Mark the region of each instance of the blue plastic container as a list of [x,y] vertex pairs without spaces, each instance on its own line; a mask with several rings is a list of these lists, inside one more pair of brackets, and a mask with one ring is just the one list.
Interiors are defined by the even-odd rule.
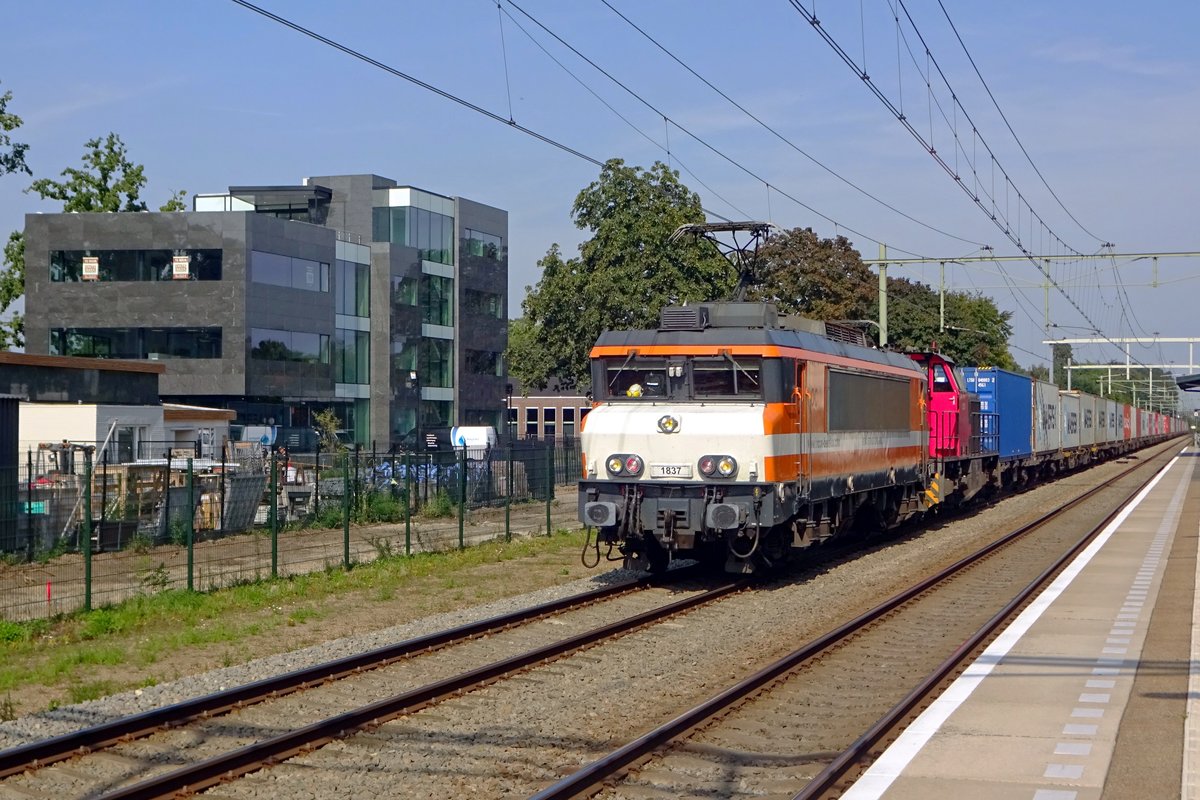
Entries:
[[962,371],[967,391],[979,394],[982,417],[980,426],[982,449],[989,452],[997,452],[1002,460],[1027,457],[1033,451],[1033,381],[1030,377],[996,368],[963,367]]

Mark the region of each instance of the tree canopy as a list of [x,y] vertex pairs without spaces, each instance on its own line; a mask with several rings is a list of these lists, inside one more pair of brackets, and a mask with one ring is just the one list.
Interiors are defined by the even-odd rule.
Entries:
[[535,287],[529,287],[523,304],[524,320],[507,352],[509,372],[527,387],[543,388],[553,376],[565,388],[585,387],[589,384],[588,352],[603,330],[646,327],[656,323],[660,309],[669,304],[726,297],[737,281],[732,265],[707,243],[687,238],[669,243],[668,238],[680,224],[704,222],[704,213],[698,197],[679,181],[679,174],[658,161],[647,170],[614,159],[604,163],[599,178],[579,193],[570,212],[576,226],[592,233],[580,247],[579,257],[565,259],[557,243],[537,262],[543,274]]
[[[138,198],[146,183],[143,166],[132,162],[128,157],[125,145],[117,134],[109,133],[106,137],[87,140],[81,168],[65,168],[61,174],[62,180],[36,179],[26,191],[36,193],[43,199],[63,201],[63,212],[107,212],[147,210],[146,204]],[[0,312],[5,311],[25,293],[24,235],[18,231],[10,234],[3,251],[5,270],[0,275]],[[0,348],[24,345],[23,315],[14,313],[11,318],[0,326]],[[183,211],[185,191],[175,191],[160,211]],[[21,120],[5,114],[4,108],[10,93],[6,93],[0,100],[0,126],[9,131],[7,119]],[[16,145],[13,150],[21,156],[20,164],[24,168],[24,145]],[[0,148],[8,143],[7,136],[0,136]],[[3,171],[4,155],[0,150],[0,175]]]
[[[571,212],[576,225],[591,232],[576,258],[566,258],[555,243],[538,263],[542,276],[523,301],[524,318],[511,323],[507,357],[509,373],[527,388],[543,388],[555,377],[562,388],[586,388],[589,382],[588,352],[602,331],[655,327],[661,307],[682,302],[729,299],[738,279],[733,265],[706,242],[687,237],[671,242],[667,239],[680,224],[702,222],[705,216],[698,197],[680,183],[678,174],[659,162],[646,171],[613,159],[603,166],[599,178],[578,195]],[[806,227],[778,232],[759,249],[759,265],[746,299],[775,303],[781,312],[829,321],[878,320],[878,280],[846,237],[823,239]],[[901,349],[925,350],[934,347],[961,364],[1017,368],[1007,348],[1011,317],[983,295],[951,291],[945,295],[945,329],[941,328],[940,299],[931,287],[901,278],[889,278],[889,345]]]
[[773,235],[760,249],[757,280],[748,293],[749,299],[775,303],[781,313],[798,314],[817,320],[859,320],[869,315],[877,281],[850,242],[843,235],[832,239],[821,239],[809,228],[796,228]]
[[139,194],[146,182],[143,166],[131,162],[128,158],[125,145],[117,134],[111,132],[103,139],[97,138],[86,141],[82,168],[68,167],[61,172],[62,182],[46,178],[34,180],[29,189],[46,199],[63,201],[63,212],[106,212],[147,210],[146,204],[139,200]]
[[7,111],[7,104],[12,98],[12,91],[7,91],[0,95],[0,176],[18,172],[32,174],[25,160],[25,154],[28,149],[27,144],[13,142],[9,134],[24,124],[20,117]]

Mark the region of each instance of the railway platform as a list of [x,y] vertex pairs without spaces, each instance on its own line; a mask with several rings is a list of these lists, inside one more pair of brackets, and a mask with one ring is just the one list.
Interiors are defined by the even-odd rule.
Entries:
[[1185,447],[1108,527],[874,763],[842,797],[899,800],[938,798],[1077,800],[1125,798],[1180,798],[1200,800],[1200,604],[1197,545],[1200,540],[1200,447]]

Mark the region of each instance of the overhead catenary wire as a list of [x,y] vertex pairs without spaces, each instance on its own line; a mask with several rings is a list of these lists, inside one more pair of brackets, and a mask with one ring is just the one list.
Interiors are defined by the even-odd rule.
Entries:
[[[669,129],[672,122],[663,115],[665,141],[661,144],[640,128],[612,105],[538,41],[521,23],[505,10],[501,8],[501,12],[547,57],[631,129],[655,147],[664,150],[668,159],[668,168],[673,162],[711,194],[733,209],[744,219],[751,217],[735,204],[716,191],[684,164],[670,149]],[[706,214],[719,217],[725,221],[732,221],[707,209]]]
[[[769,181],[739,161],[702,138],[647,100],[568,42],[523,8],[512,0],[503,0],[509,5],[549,35],[656,115],[669,119],[675,128],[706,149],[755,180],[766,185]],[[887,243],[838,221],[808,204],[781,188],[776,184],[771,184],[778,193],[827,222],[844,228],[859,237],[880,245]],[[911,254],[911,251],[892,245],[887,245],[900,252]]]
[[1050,185],[1041,171],[1035,163],[1024,144],[1013,128],[1007,117],[1000,106],[987,82],[983,77],[976,63],[949,14],[942,0],[938,0],[938,4],[963,51],[1001,118],[1005,124],[1013,138],[1042,183],[1060,207],[1077,226],[1085,233],[1101,242],[1106,241],[1095,235],[1077,219]]
[[[977,207],[985,213],[1026,259],[1030,261],[1056,290],[1094,330],[1100,330],[1076,299],[1069,294],[1049,270],[1035,257],[1033,252],[1013,233],[1011,225],[1001,223],[995,210],[995,194],[993,190],[993,210],[990,214],[979,196],[972,191],[946,160],[923,136],[899,107],[887,96],[837,40],[823,26],[815,13],[804,6],[801,0],[788,0],[789,4],[802,16],[835,53],[917,141],[968,196]],[[1005,182],[1006,195],[1010,186],[1015,188],[1008,174],[999,163],[977,126],[963,107],[927,43],[909,14],[902,0],[887,0],[897,23],[897,36],[902,39],[897,8],[903,11],[942,82],[950,92],[953,99],[992,161],[993,171],[998,167]],[[1038,215],[1038,220],[1055,240],[1076,255],[1083,255],[1080,251],[1067,245]],[[1029,206],[1032,217],[1035,213],[1018,190],[1018,217],[1021,204]],[[1006,219],[1012,214],[1006,211]]]
[[982,246],[982,243],[965,238],[923,221],[907,213],[865,189],[816,158],[711,82],[646,31],[613,6],[608,0],[600,0],[606,7],[681,67],[710,89],[793,150],[830,175],[864,196],[913,223],[946,237],[977,246]]

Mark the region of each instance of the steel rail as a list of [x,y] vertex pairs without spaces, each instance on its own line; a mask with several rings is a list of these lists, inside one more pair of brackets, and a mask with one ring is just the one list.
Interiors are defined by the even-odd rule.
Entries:
[[103,795],[101,800],[144,800],[190,794],[315,748],[456,694],[493,681],[507,674],[541,663],[719,599],[751,585],[752,579],[740,579],[697,595],[608,624],[511,658],[501,660],[317,722]]
[[1148,485],[1161,470],[1156,470],[1121,502],[1118,506],[1024,588],[1007,604],[965,641],[907,695],[810,781],[801,792],[794,795],[793,800],[812,800],[831,790],[855,765],[865,760],[871,749],[891,731],[924,700],[930,697],[945,680],[970,656],[984,647],[998,631],[1015,617],[1115,519],[1132,499]]
[[587,796],[595,792],[600,784],[675,739],[706,722],[730,706],[743,699],[921,594],[1085,501],[1106,488],[1115,480],[1131,474],[1145,465],[1139,462],[1112,479],[1091,489],[1067,503],[1046,513],[933,575],[906,589],[850,621],[821,636],[689,710],[531,796],[529,800],[562,800]]
[[[660,582],[651,577],[641,577],[505,614],[356,654],[155,709],[70,733],[0,751],[0,778],[43,767],[49,764],[203,718],[215,716],[269,699],[358,673],[381,667],[407,657],[599,601],[615,595],[647,588]],[[685,576],[683,570],[675,570],[669,579]]]

